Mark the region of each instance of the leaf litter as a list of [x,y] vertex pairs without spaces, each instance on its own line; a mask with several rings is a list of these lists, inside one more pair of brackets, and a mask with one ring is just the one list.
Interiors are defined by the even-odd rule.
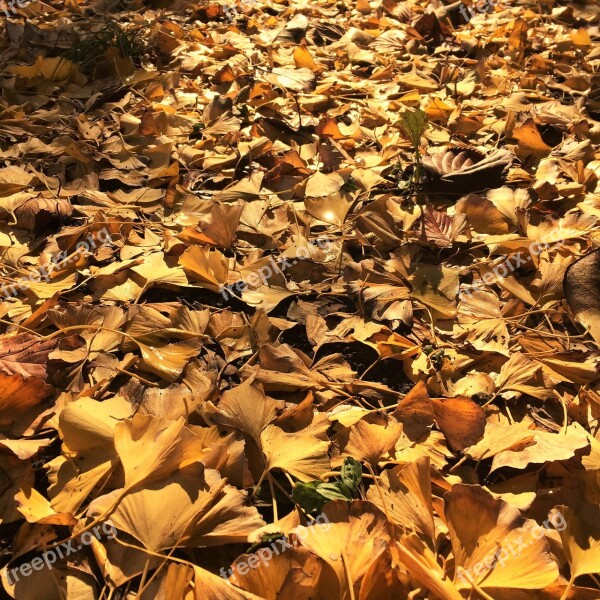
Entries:
[[[0,565],[5,597],[28,600],[74,598],[330,599],[441,598],[545,599],[596,598],[600,595],[599,462],[600,182],[599,14],[595,2],[500,3],[466,21],[462,3],[383,0],[349,2],[133,0],[36,1],[8,5],[0,57],[0,284]],[[108,522],[118,532],[38,570],[35,559],[103,524]],[[259,562],[260,551],[278,540],[285,550]]]

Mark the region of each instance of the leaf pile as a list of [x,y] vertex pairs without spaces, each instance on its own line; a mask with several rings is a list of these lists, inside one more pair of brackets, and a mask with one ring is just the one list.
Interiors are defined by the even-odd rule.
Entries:
[[[600,215],[600,18],[595,0],[502,3],[465,23],[458,4],[414,0],[299,1],[35,0],[2,17],[4,32],[0,53],[0,571],[5,597],[19,599],[297,599],[383,600],[395,598],[591,599],[600,597],[599,473]],[[21,567],[73,539],[80,549],[24,576]],[[255,555],[275,541],[287,547],[264,563]],[[106,523],[117,531],[112,540],[96,533]]]

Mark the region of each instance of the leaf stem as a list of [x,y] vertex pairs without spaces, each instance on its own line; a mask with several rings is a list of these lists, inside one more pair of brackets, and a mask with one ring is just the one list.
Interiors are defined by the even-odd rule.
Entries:
[[567,600],[570,591],[575,581],[576,577],[577,576],[572,575],[566,588],[560,600]]

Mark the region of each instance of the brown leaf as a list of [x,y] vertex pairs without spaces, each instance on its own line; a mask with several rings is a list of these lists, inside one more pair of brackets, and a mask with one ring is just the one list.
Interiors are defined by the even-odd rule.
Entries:
[[432,208],[427,207],[424,212],[425,230],[426,238],[436,246],[443,248],[451,247],[455,239],[464,229],[466,225],[466,215],[459,213],[451,217],[446,213],[437,211]]
[[425,155],[422,162],[427,177],[426,184],[426,189],[443,192],[448,191],[465,193],[474,192],[489,188],[499,187],[502,183],[505,171],[512,161],[512,154],[505,150],[499,149],[486,156],[480,151],[473,148],[449,147],[445,152]]
[[448,445],[455,451],[459,451],[477,442],[483,435],[486,423],[484,410],[470,399],[463,397],[453,398],[432,398],[431,402],[434,410],[436,422],[448,441]]
[[[455,560],[455,582],[462,589],[472,588],[472,581],[484,588],[541,589],[553,582],[558,576],[558,568],[549,551],[548,545],[544,538],[534,537],[531,531],[526,528],[517,509],[498,499],[494,499],[490,493],[478,486],[458,484],[445,497],[445,514],[450,532]],[[516,540],[524,540],[518,552],[511,550]],[[499,557],[503,549],[502,560],[492,558]]]
[[38,404],[53,392],[53,386],[47,383],[47,366],[48,356],[57,344],[55,340],[44,341],[30,334],[26,333],[13,336],[5,336],[1,338],[2,346],[0,350],[0,426],[4,427],[12,423],[19,414]]
[[539,158],[545,156],[550,153],[551,149],[542,139],[533,119],[528,119],[520,127],[513,129],[512,136],[519,141],[517,148],[517,153],[522,156],[527,156],[532,154]]
[[31,231],[39,231],[44,229],[55,222],[62,222],[71,216],[73,212],[73,208],[69,200],[63,199],[46,198],[40,196],[28,200],[15,209],[15,216],[19,227]]
[[566,271],[563,283],[565,296],[578,321],[586,327],[596,342],[600,343],[600,249],[585,256],[569,266]]

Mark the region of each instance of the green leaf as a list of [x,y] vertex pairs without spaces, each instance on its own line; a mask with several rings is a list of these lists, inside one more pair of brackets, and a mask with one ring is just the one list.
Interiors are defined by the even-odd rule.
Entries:
[[412,143],[414,148],[417,149],[420,145],[420,140],[423,133],[426,129],[428,125],[427,120],[427,114],[423,111],[419,109],[413,111],[405,111],[400,117],[400,125],[404,132]]
[[317,490],[318,486],[322,485],[322,482],[317,481],[306,483],[297,483],[292,492],[292,500],[301,507],[308,513],[321,510],[326,501],[326,500]]
[[342,481],[338,481],[330,483],[318,481],[314,481],[306,483],[297,483],[292,492],[292,500],[309,513],[316,511],[320,511],[326,502],[332,500],[344,500],[349,501],[353,499],[356,490],[362,479],[362,467],[361,463],[350,457],[346,457],[341,470]]
[[317,491],[320,495],[328,500],[334,500],[338,499],[345,500],[352,500],[352,491],[342,483],[337,482],[335,483],[323,483],[318,486]]
[[341,482],[325,483],[317,481],[306,483],[297,483],[292,493],[292,500],[307,512],[310,513],[321,510],[326,502],[332,500],[343,500],[348,501],[353,499],[352,489]]
[[340,189],[343,191],[347,192],[351,192],[355,191],[359,189],[359,186],[356,180],[355,180],[351,177],[349,177],[348,181],[347,181],[342,185]]
[[351,490],[355,492],[362,479],[362,464],[358,461],[351,457],[346,457],[341,470],[341,476],[342,482]]

